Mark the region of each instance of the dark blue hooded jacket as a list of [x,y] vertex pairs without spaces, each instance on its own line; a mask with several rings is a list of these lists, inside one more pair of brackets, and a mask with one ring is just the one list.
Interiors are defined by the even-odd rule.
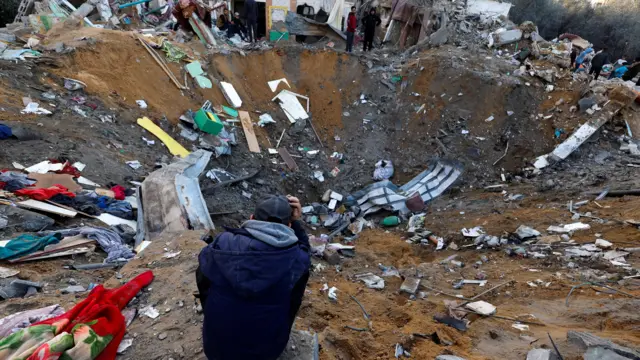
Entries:
[[199,256],[199,267],[196,275],[204,311],[203,338],[204,350],[208,360],[275,360],[285,349],[293,322],[302,300],[309,274],[310,263],[308,238],[301,224],[295,220],[291,227],[275,223],[251,220],[243,224],[240,229],[228,229],[202,250]]

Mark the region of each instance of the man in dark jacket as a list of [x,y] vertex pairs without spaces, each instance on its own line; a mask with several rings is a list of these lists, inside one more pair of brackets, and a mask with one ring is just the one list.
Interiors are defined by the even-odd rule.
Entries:
[[291,329],[300,306],[309,276],[310,261],[308,237],[300,221],[302,204],[295,197],[271,196],[258,204],[252,217],[238,229],[227,228],[225,232],[220,234],[201,251],[196,276],[200,297],[204,310],[203,341],[205,354],[209,360],[276,360],[286,347]]
[[376,13],[376,8],[371,8],[368,15],[364,17],[362,21],[364,28],[364,51],[372,50],[376,27],[380,25],[381,21],[380,17]]
[[346,52],[352,52],[354,39],[357,26],[356,11],[356,7],[353,5],[347,19],[346,40]]
[[247,31],[250,42],[257,42],[257,16],[258,8],[255,0],[246,0],[244,4],[243,15],[244,20],[245,19],[246,23]]
[[595,55],[591,62],[591,69],[589,74],[595,74],[594,79],[597,80],[604,65],[612,63],[611,62],[610,56],[607,48],[603,48],[601,52]]

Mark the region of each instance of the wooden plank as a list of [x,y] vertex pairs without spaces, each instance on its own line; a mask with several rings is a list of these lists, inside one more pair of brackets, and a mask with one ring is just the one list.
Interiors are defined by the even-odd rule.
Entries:
[[240,120],[247,140],[250,151],[256,153],[260,153],[260,149],[253,127],[250,117],[249,113],[245,111],[239,111]]
[[95,240],[86,238],[82,235],[78,235],[76,236],[63,238],[59,243],[47,246],[43,250],[34,252],[30,254],[17,258],[9,260],[10,263],[15,263],[49,257],[54,254],[65,252],[78,248],[93,247]]
[[40,256],[10,260],[9,263],[17,263],[31,261],[42,260],[46,259],[73,255],[86,253],[91,252],[95,250],[95,246],[90,246],[86,247],[80,247],[74,248],[64,251],[57,252],[44,254]]
[[295,161],[294,160],[285,148],[280,148],[279,147],[278,152],[285,162],[289,168],[289,169],[293,171],[297,171],[298,167]]
[[20,207],[37,210],[54,214],[67,217],[74,217],[78,214],[76,211],[68,210],[61,207],[52,205],[47,203],[31,199],[24,201],[16,203]]

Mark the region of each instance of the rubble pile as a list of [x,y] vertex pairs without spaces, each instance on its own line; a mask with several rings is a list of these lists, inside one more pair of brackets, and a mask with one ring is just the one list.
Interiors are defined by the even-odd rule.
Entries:
[[[568,33],[547,42],[532,21],[516,25],[507,19],[511,4],[492,1],[438,2],[417,8],[413,15],[421,19],[415,46],[401,53],[392,45],[357,57],[337,51],[346,36],[336,25],[344,2],[336,1],[334,15],[323,21],[267,4],[272,25],[266,39],[251,43],[205,23],[196,10],[187,21],[194,32],[181,30],[169,3],[90,0],[76,6],[64,0],[43,0],[21,8],[16,20],[0,30],[0,140],[7,148],[0,161],[0,337],[27,335],[30,328],[86,312],[89,303],[118,313],[118,337],[102,350],[106,359],[121,355],[133,358],[204,358],[201,335],[203,305],[194,280],[199,251],[219,233],[251,218],[253,208],[265,194],[288,194],[302,199],[302,222],[309,233],[311,275],[287,351],[279,359],[364,358],[465,359],[480,353],[488,358],[616,357],[635,360],[640,339],[632,330],[636,322],[640,272],[637,169],[640,165],[640,90],[633,80],[593,78],[584,67],[574,70],[570,54],[591,48],[589,41]],[[582,330],[602,332],[602,317],[618,312],[606,334],[612,341],[573,330],[578,319]],[[82,347],[65,326],[50,334]],[[567,331],[567,340],[544,336],[546,325]],[[100,342],[105,335],[98,319],[87,328]],[[291,36],[321,37],[315,45],[298,45]],[[207,4],[207,13],[215,19],[226,4]],[[123,301],[113,301],[120,289],[130,289]]]

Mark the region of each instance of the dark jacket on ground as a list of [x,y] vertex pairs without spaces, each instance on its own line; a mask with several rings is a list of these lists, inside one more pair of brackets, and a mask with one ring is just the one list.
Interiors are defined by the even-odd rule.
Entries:
[[608,52],[604,51],[600,53],[595,55],[591,62],[592,67],[598,68],[602,68],[605,64],[609,64],[611,63],[610,56]]
[[242,17],[248,21],[246,22],[252,23],[257,21],[257,15],[258,9],[257,4],[255,0],[246,0],[244,4],[243,12],[243,16]]
[[380,25],[381,21],[380,17],[376,14],[370,14],[370,13],[364,17],[362,21],[362,22],[364,26],[364,30],[365,34],[374,34],[375,32],[376,27]]
[[285,349],[293,323],[304,293],[309,274],[310,263],[308,238],[300,222],[296,221],[289,227],[280,224],[251,220],[242,225],[241,229],[227,229],[201,251],[196,276],[204,311],[203,337],[204,351],[209,360],[275,360]]

